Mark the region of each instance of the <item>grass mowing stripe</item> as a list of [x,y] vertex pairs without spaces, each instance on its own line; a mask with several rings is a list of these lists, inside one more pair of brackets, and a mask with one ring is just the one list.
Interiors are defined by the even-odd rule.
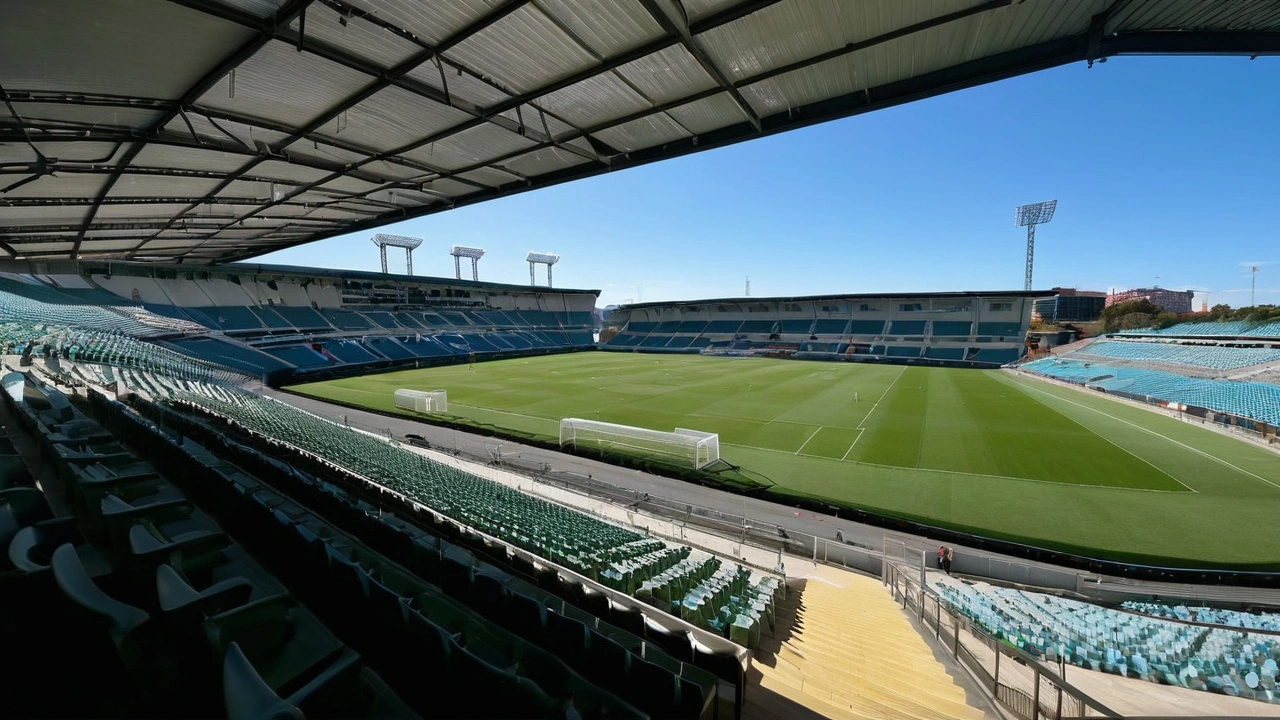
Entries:
[[1041,389],[1023,385],[1031,390],[1054,397],[1071,404],[1097,413],[1114,420],[1159,437],[1171,443],[1225,465],[1242,474],[1252,477],[1280,490],[1280,484],[1262,477],[1254,473],[1239,467],[1221,458],[1168,437],[1148,428],[1143,427],[1137,424],[1083,404],[1046,392]]

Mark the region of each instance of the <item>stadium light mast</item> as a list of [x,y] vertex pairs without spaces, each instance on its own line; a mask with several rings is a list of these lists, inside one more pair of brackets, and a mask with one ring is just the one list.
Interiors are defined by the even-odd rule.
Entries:
[[461,279],[460,259],[465,257],[471,260],[472,277],[473,281],[478,281],[478,261],[485,255],[485,250],[478,248],[455,245],[451,249],[450,254],[454,257],[455,263],[455,275],[456,279]]
[[375,234],[371,240],[380,249],[381,269],[383,274],[388,274],[386,247],[395,247],[404,248],[406,252],[406,275],[413,275],[412,256],[412,251],[422,244],[423,239],[413,237],[383,234]]
[[1056,209],[1057,200],[1021,205],[1015,209],[1015,227],[1027,226],[1027,249],[1025,279],[1025,290],[1030,291],[1032,287],[1035,229],[1036,225],[1049,222],[1052,218]]
[[547,267],[547,287],[552,287],[552,266],[560,260],[560,255],[552,253],[544,253],[529,251],[526,256],[526,260],[530,266],[530,274],[531,286],[536,285],[535,274],[535,265],[544,263]]
[[1256,275],[1258,268],[1257,264],[1256,265],[1251,266],[1251,298],[1250,307],[1256,307]]

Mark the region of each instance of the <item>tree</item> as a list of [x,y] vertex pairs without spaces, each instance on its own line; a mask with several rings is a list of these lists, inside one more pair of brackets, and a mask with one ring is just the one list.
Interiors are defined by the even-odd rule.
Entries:
[[1115,304],[1105,307],[1101,314],[1105,332],[1115,332],[1119,330],[1137,329],[1151,326],[1158,315],[1165,311],[1146,297],[1133,300]]

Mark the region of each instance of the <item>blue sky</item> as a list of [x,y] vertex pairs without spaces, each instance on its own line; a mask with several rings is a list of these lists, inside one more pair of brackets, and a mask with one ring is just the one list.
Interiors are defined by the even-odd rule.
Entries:
[[[1012,224],[1014,206],[1057,197],[1057,216],[1037,230],[1035,288],[1062,286],[1101,290],[1152,285],[1208,292],[1209,303],[1249,304],[1250,264],[1259,264],[1257,302],[1280,304],[1280,58],[1115,58],[1090,68],[1081,63],[788,133],[389,225],[383,231],[426,238],[414,259],[418,275],[453,276],[451,244],[474,245],[489,251],[480,264],[481,280],[528,283],[528,250],[556,252],[555,286],[602,289],[600,304],[742,295],[749,276],[752,296],[1022,288],[1026,232]],[[255,261],[377,271],[378,257],[366,231],[267,255]],[[392,272],[403,271],[403,255],[391,253]]]

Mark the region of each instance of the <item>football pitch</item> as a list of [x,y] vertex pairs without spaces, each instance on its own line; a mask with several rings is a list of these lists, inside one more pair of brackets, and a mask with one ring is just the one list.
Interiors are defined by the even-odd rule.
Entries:
[[770,495],[818,498],[889,515],[1092,556],[1141,563],[1267,569],[1280,569],[1280,455],[1258,446],[1120,402],[1001,371],[630,353],[588,352],[395,372],[295,386],[295,393],[395,413],[392,395],[397,388],[447,389],[451,419],[556,442],[560,418],[573,416],[668,431],[681,427],[719,433],[722,458],[773,484]]

